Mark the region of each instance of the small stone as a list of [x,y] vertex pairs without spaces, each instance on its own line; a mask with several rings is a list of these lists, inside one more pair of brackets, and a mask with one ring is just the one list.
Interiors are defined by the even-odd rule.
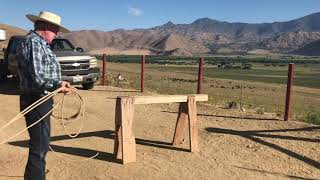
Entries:
[[246,145],[247,148],[252,148],[253,146],[251,143],[250,145]]

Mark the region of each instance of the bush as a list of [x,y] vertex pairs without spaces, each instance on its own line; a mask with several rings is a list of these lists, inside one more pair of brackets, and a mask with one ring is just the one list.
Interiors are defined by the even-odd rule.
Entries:
[[240,104],[234,101],[230,102],[227,103],[228,109],[240,109]]
[[256,113],[260,115],[264,115],[265,111],[265,109],[263,108],[258,108],[256,111]]
[[315,124],[320,125],[320,113],[318,112],[308,112],[307,115],[306,115],[304,120],[306,121],[304,122]]

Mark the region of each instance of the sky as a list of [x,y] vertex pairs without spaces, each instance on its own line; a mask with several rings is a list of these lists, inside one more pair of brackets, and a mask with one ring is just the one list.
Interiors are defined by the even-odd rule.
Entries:
[[161,25],[170,21],[176,24],[188,24],[200,18],[209,18],[221,21],[233,22],[258,23],[293,20],[313,13],[320,12],[320,0],[112,0],[23,0],[0,0],[0,23],[14,26],[28,30],[33,29],[33,24],[25,18],[26,14],[38,15],[40,11],[45,10],[59,14],[62,18],[62,24],[67,28],[73,31],[78,30],[94,30],[109,31],[117,29],[126,29],[149,28]]

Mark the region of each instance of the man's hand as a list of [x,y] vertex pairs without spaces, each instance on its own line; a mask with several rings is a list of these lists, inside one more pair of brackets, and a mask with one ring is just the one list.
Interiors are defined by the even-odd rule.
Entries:
[[62,91],[61,89],[60,93],[69,94],[71,93],[71,86],[69,82],[63,81],[62,80],[61,85]]

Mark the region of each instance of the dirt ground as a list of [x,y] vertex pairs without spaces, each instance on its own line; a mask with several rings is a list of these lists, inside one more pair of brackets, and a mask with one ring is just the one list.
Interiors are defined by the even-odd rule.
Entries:
[[[198,104],[199,153],[188,153],[188,140],[181,146],[175,147],[170,145],[173,136],[178,108],[177,104],[137,105],[135,109],[134,124],[134,129],[137,145],[137,163],[123,165],[113,159],[113,150],[115,97],[126,95],[140,95],[139,92],[111,87],[96,86],[92,91],[79,90],[86,103],[86,112],[84,129],[77,139],[68,138],[59,122],[52,119],[52,147],[57,153],[49,152],[47,156],[47,179],[58,180],[99,179],[292,179],[320,179],[320,126],[317,126],[295,121],[285,122],[276,118],[273,114],[258,115],[254,113],[229,110],[201,103]],[[0,179],[23,179],[23,175],[28,153],[28,135],[26,132],[4,145],[0,145]],[[0,128],[19,112],[19,96],[12,85],[0,86]],[[24,119],[20,120],[1,133],[0,140],[12,135],[25,127]],[[78,104],[71,97],[65,101],[72,106],[66,106],[64,110],[68,113],[74,112]],[[93,156],[96,152],[100,153],[95,159],[84,161],[73,161]],[[74,132],[79,125],[78,121],[67,126]]]

